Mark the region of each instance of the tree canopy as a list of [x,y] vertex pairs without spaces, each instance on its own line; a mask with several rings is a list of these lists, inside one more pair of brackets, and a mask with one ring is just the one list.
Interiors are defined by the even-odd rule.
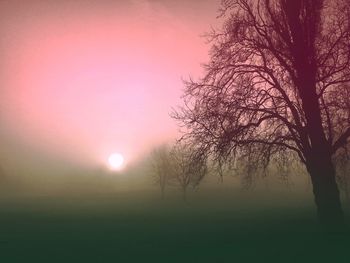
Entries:
[[[346,147],[350,133],[350,6],[347,0],[226,0],[221,3],[220,14],[224,21],[222,28],[211,32],[208,35],[211,44],[210,61],[205,67],[205,76],[198,80],[185,81],[184,106],[175,112],[174,116],[185,128],[184,140],[195,146],[202,155],[211,156],[219,162],[231,161],[233,157],[245,158],[252,167],[266,167],[273,157],[295,155],[305,165],[314,181],[314,192],[318,189],[315,185],[334,184],[330,176],[312,176],[324,172],[316,167],[321,163],[327,163],[322,169],[329,174],[335,174],[330,158],[342,147]],[[337,195],[337,190],[332,194]]]

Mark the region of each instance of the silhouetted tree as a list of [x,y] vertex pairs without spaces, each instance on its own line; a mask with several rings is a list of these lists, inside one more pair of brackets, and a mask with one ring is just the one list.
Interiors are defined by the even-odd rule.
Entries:
[[199,155],[186,145],[176,144],[173,149],[171,153],[173,172],[172,180],[175,184],[179,185],[182,191],[184,200],[187,201],[187,190],[189,186],[196,187],[204,177],[207,172],[206,160]]
[[169,181],[169,180],[173,174],[173,167],[171,162],[170,151],[169,147],[166,145],[162,145],[153,151],[152,156],[152,164],[156,181],[157,184],[159,184],[161,194],[161,198],[164,199],[165,193],[165,189]]
[[198,151],[204,156],[212,156],[217,162],[230,161],[236,158],[244,158],[251,172],[266,166],[274,156],[296,156],[304,163],[312,181],[315,200],[321,221],[327,223],[341,221],[343,217],[332,157],[339,149],[346,146],[350,133],[350,35],[349,30],[350,20],[349,1],[342,0],[223,0],[221,7],[221,14],[225,21],[221,30],[214,30],[208,35],[212,43],[211,60],[205,67],[206,75],[198,81],[192,80],[185,82],[184,105],[174,115],[186,128],[183,140],[197,146]]

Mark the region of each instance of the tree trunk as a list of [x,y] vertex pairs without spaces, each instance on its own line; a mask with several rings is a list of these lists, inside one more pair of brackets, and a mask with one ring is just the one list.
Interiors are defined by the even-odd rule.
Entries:
[[[295,72],[294,83],[298,90],[306,120],[306,130],[308,137],[304,142],[304,147],[306,154],[307,169],[311,177],[314,195],[320,221],[326,224],[335,224],[343,221],[343,214],[340,201],[340,196],[335,177],[335,170],[331,158],[330,144],[326,137],[324,130],[318,92],[317,91],[317,73],[318,71],[316,43],[317,34],[320,27],[320,16],[322,8],[323,0],[316,0],[311,7],[307,5],[303,6],[303,1],[286,1],[285,10],[284,10],[288,20],[292,42],[291,53],[293,60]],[[306,19],[301,19],[301,13],[307,12]],[[304,132],[301,131],[301,138]]]
[[343,214],[341,206],[339,190],[336,181],[335,170],[331,157],[332,155],[329,142],[327,139],[322,122],[320,107],[316,90],[315,74],[316,68],[311,65],[307,66],[307,61],[303,61],[304,65],[299,67],[299,75],[300,79],[299,86],[299,90],[302,101],[302,105],[305,115],[307,121],[306,128],[310,141],[310,145],[306,155],[307,168],[310,175],[313,187],[313,191],[320,221],[324,224],[331,225],[337,224],[343,222]]
[[335,171],[334,167],[330,158],[321,154],[313,156],[312,160],[308,160],[307,169],[311,177],[313,187],[313,191],[319,219],[322,224],[327,225],[331,225],[335,226],[343,223],[344,217],[341,205],[339,190],[336,182]]

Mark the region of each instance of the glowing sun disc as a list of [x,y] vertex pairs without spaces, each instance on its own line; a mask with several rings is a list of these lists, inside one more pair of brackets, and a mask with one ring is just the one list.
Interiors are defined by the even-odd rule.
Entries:
[[124,162],[124,158],[123,155],[122,155],[118,153],[114,153],[110,155],[108,160],[109,164],[112,169],[120,169],[122,166]]

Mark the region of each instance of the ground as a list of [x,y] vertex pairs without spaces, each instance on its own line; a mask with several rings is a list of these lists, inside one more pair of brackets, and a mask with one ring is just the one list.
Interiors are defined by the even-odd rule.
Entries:
[[291,195],[287,193],[271,196],[250,191],[237,190],[190,193],[188,203],[183,202],[180,195],[171,192],[164,201],[160,200],[157,191],[128,191],[112,193],[90,193],[55,195],[22,194],[15,197],[2,196],[0,206],[0,248],[1,262],[159,262],[349,262],[350,231],[345,228],[339,231],[326,231],[318,224],[313,203],[302,198],[289,199]]

